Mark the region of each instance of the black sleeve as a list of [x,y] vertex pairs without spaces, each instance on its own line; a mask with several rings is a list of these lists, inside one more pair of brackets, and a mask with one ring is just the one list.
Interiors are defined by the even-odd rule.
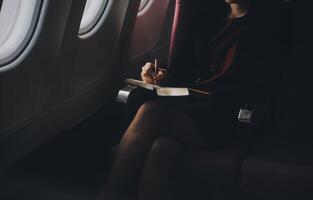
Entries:
[[175,51],[174,55],[171,55],[171,60],[168,67],[171,83],[177,85],[187,86],[193,85],[198,76],[202,74],[202,70],[206,67],[206,57],[205,53],[210,38],[215,35],[218,30],[224,25],[226,8],[224,2],[219,0],[202,0],[200,1],[184,1],[185,5],[185,15],[180,19],[183,24],[177,32],[178,32],[176,40]]
[[169,75],[170,79],[170,83],[174,85],[188,85],[192,84],[195,79],[196,73],[194,69],[197,64],[195,59],[193,43],[192,38],[190,35],[188,39],[184,39],[183,43],[177,51],[176,55],[174,56],[171,64],[168,68]]

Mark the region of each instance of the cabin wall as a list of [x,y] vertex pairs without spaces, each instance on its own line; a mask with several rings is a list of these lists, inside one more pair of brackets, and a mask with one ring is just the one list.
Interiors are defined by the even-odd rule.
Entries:
[[128,60],[125,51],[128,46],[127,42],[134,19],[133,15],[137,13],[139,1],[125,0],[109,0],[102,26],[93,34],[88,37],[82,38],[78,36],[78,32],[86,0],[43,0],[44,8],[39,19],[35,41],[24,59],[18,58],[8,65],[0,67],[0,169],[16,160],[51,138],[81,121],[102,108],[109,107],[114,101],[116,91],[122,81],[122,73]]

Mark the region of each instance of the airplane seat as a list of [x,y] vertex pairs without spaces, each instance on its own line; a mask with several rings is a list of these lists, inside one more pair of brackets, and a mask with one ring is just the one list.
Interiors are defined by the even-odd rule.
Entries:
[[[252,124],[239,123],[236,132],[238,138],[230,145],[216,149],[191,151],[187,153],[182,162],[175,171],[172,179],[178,183],[179,187],[185,187],[187,188],[183,191],[196,190],[197,195],[204,191],[199,197],[204,195],[209,196],[213,199],[243,199],[243,194],[241,191],[239,182],[240,178],[240,167],[245,158],[254,147],[255,144],[268,137],[268,134],[263,131],[272,128],[272,123],[267,122],[258,125]],[[173,26],[172,38],[169,59],[169,67],[175,56],[183,41],[190,23],[188,19],[192,14],[194,17],[198,15],[208,21],[208,17],[202,17],[204,16],[215,15],[220,9],[215,9],[208,12],[202,4],[194,5],[190,6],[191,1],[177,0]],[[256,104],[253,102],[247,102],[246,106],[251,103],[263,112],[268,112],[268,106],[272,104],[272,98],[269,102],[267,98],[266,102],[261,102],[261,104]],[[200,19],[192,23],[198,23],[192,27],[198,26],[204,28],[204,24],[209,22]],[[213,8],[221,8],[218,6],[223,6],[220,1],[215,2],[210,2]],[[214,18],[216,26],[219,26],[218,18]],[[194,6],[193,9],[197,9],[197,13],[192,13],[191,8]],[[190,192],[190,198],[194,196],[195,192]],[[254,134],[257,131],[259,135]],[[203,190],[199,191],[200,187]],[[266,120],[273,120],[271,118]]]
[[[224,25],[225,17],[225,3],[222,1],[218,1],[214,0],[209,2],[203,1],[194,2],[182,0],[176,0],[176,6],[171,37],[171,43],[169,51],[168,68],[170,69],[173,64],[173,62],[177,56],[182,56],[177,54],[181,48],[186,48],[186,46],[183,47],[182,44],[189,39],[187,39],[191,34],[196,34],[194,41],[194,45],[203,49],[203,52],[195,52],[196,56],[200,56],[204,52],[206,52],[206,47],[201,39],[206,37],[209,38],[217,34],[216,30],[218,30]],[[246,120],[244,115],[241,115],[242,119],[238,116],[240,122],[244,121],[244,123],[238,123],[238,130],[236,134],[242,139],[249,142],[255,140],[253,132],[259,127],[263,125],[272,119],[264,118],[270,114],[273,104],[274,97],[269,97],[264,100],[248,100],[241,105],[241,110],[246,110],[251,111],[252,117]],[[192,33],[188,30],[193,29],[196,30]],[[210,26],[205,25],[210,23]],[[204,33],[205,37],[202,37]],[[192,62],[187,64],[193,64]],[[182,66],[182,71],[184,70]]]
[[277,103],[275,126],[276,128],[272,130],[271,137],[255,148],[246,159],[243,163],[241,170],[241,187],[245,195],[247,200],[292,200],[297,199],[306,200],[313,199],[313,195],[312,191],[313,185],[313,134],[311,118],[312,102],[311,92],[312,80],[309,75],[311,70],[312,62],[311,56],[312,52],[311,39],[312,32],[307,25],[310,11],[306,12],[293,8],[292,12],[297,14],[293,15],[292,24],[292,50],[291,61],[285,74],[281,86],[281,91]]
[[[241,139],[240,136],[236,139],[231,144],[218,148],[203,150],[194,150],[187,152],[179,163],[170,174],[170,178],[175,190],[179,190],[176,195],[182,195],[180,199],[191,199],[198,195],[199,199],[203,199],[203,197],[207,197],[211,199],[244,199],[240,185],[241,169],[242,163],[254,147],[255,143],[260,143],[259,139],[263,139],[268,137],[268,133],[263,131],[268,129],[272,126],[265,127],[261,133],[262,138],[254,138],[253,143],[249,140]],[[197,28],[205,33],[208,32],[204,29],[210,29],[210,26],[204,26],[204,24],[210,24],[209,20],[213,20],[213,25],[220,26],[225,16],[218,18],[214,17],[224,5],[222,1],[210,1],[211,7],[207,8],[204,4],[208,1],[198,1],[197,3],[185,0],[176,0],[176,6],[173,24],[168,66],[170,67],[177,54],[179,49],[185,40],[186,34],[190,28]],[[190,17],[198,17],[196,21],[191,22]],[[241,132],[240,127],[236,132]]]
[[[309,90],[308,85],[312,85],[307,81],[311,79],[300,80],[304,77],[301,75],[305,70],[301,67],[297,68],[302,72],[296,72],[292,66],[288,74],[286,74],[285,88],[281,95],[277,112],[276,129],[272,131],[272,136],[263,143],[257,146],[250,154],[243,163],[241,171],[242,177],[241,182],[241,186],[248,199],[255,200],[267,199],[270,200],[288,200],[297,199],[306,200],[313,199],[312,186],[313,188],[313,142],[311,116],[310,110],[312,110],[311,101],[309,99],[311,95],[307,93]],[[312,52],[312,48],[301,50],[302,56],[298,57],[303,60],[294,61],[292,65],[296,64],[297,66],[301,65],[308,66],[308,62],[305,56],[309,56]]]
[[[222,196],[226,199],[240,199],[240,192],[238,192],[238,183],[240,164],[246,155],[248,150],[248,146],[238,141],[234,141],[229,145],[223,147],[206,150],[192,150],[187,153],[180,164],[173,172],[171,178],[177,190],[181,190],[177,194],[185,191],[182,197],[180,198],[187,199],[189,194],[191,199],[198,195],[200,199],[204,196],[214,199],[221,198]],[[221,18],[216,17],[220,10],[220,9],[224,9],[223,1],[210,1],[210,8],[204,6],[207,2],[203,1],[196,4],[194,2],[182,0],[176,0],[176,6],[172,30],[171,41],[168,66],[170,67],[177,54],[178,51],[185,39],[187,30],[191,28],[191,17],[197,17],[197,21],[193,22],[192,26],[201,29],[201,30],[211,28],[204,24],[209,24],[208,20],[214,20],[214,26],[220,26],[224,18],[221,15]],[[214,31],[216,27],[211,27]],[[196,9],[196,13],[192,12]],[[186,188],[183,190],[180,188]]]

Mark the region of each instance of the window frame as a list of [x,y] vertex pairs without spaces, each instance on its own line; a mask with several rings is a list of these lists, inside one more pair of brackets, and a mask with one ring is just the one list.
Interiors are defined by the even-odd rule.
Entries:
[[148,1],[144,4],[145,5],[140,8],[139,9],[137,15],[137,17],[140,17],[146,13],[154,2],[154,0],[146,0]]
[[[108,15],[114,1],[115,0],[107,0],[107,1],[100,12],[98,13],[93,21],[95,21],[88,26],[87,30],[83,30],[82,32],[81,28],[79,28],[78,35],[79,38],[82,39],[86,39],[92,36],[97,32],[99,31],[99,30],[102,26]],[[82,18],[83,20],[83,15]]]
[[0,13],[1,11],[3,0],[0,0]]
[[[141,0],[138,12],[140,12],[146,7],[150,0]],[[144,2],[144,3],[143,4],[143,2]]]
[[8,56],[0,60],[0,73],[4,72],[13,68],[20,64],[28,55],[31,51],[35,45],[38,39],[40,33],[42,29],[43,23],[46,13],[47,6],[49,2],[49,0],[35,0],[37,1],[35,7],[32,17],[33,18],[25,35],[23,40],[22,41],[14,51]]

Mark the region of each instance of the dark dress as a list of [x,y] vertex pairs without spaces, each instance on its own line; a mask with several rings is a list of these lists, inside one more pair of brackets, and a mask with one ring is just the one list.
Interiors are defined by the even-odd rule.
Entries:
[[[260,1],[256,0],[250,5],[248,14],[242,18],[231,20],[225,20],[225,14],[214,17],[210,16],[205,17],[205,13],[211,13],[201,7],[194,7],[195,12],[191,15],[191,20],[186,24],[188,32],[184,33],[182,42],[172,60],[168,69],[170,76],[172,85],[193,87],[210,91],[215,91],[215,95],[212,100],[206,102],[200,101],[189,102],[176,105],[187,112],[193,120],[198,132],[206,137],[215,144],[227,140],[232,139],[232,133],[237,120],[237,116],[240,106],[249,102],[261,102],[277,93],[281,75],[288,59],[290,47],[289,30],[289,10],[287,6],[283,1],[275,0],[268,1],[264,0]],[[210,19],[214,19],[215,28],[210,26]]]

